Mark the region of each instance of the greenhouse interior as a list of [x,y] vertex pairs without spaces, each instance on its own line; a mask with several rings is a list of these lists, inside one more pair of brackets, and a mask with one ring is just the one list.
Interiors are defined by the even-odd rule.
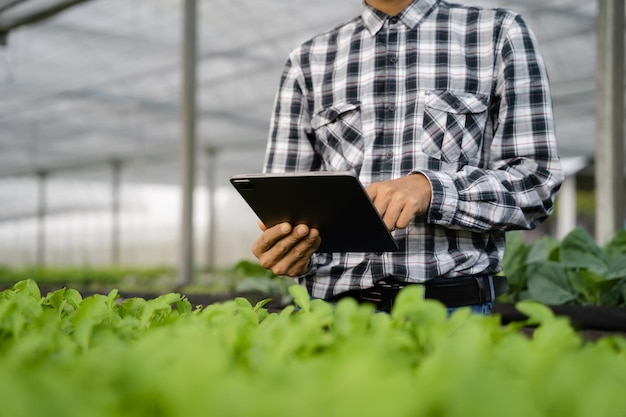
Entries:
[[[261,172],[273,101],[282,68],[289,51],[308,38],[358,14],[361,1],[320,1],[194,2],[193,10],[182,0],[109,0],[71,1],[3,0],[0,4],[0,87],[3,95],[0,104],[0,264],[14,267],[31,266],[168,265],[184,269],[187,261],[195,268],[224,268],[251,257],[250,247],[258,232],[255,215],[229,184],[230,175]],[[558,148],[568,178],[559,197],[559,210],[540,229],[526,233],[530,241],[545,235],[561,238],[579,225],[595,235],[599,207],[609,210],[612,205],[602,194],[594,200],[598,185],[595,162],[601,149],[614,154],[615,139],[599,141],[598,100],[614,104],[616,95],[598,93],[599,79],[605,79],[606,72],[600,73],[598,3],[593,1],[559,0],[552,1],[468,0],[467,4],[510,8],[522,14],[535,32],[549,70],[556,117]],[[623,196],[616,204],[623,224]],[[607,186],[624,188],[620,177]],[[615,222],[599,241],[610,239]],[[193,81],[193,95],[185,87]],[[600,165],[617,170],[609,163]]]
[[508,291],[491,301],[488,317],[428,299],[423,285],[408,285],[397,294],[389,314],[348,297],[332,304],[313,297],[293,279],[262,268],[251,249],[260,232],[256,215],[230,182],[231,176],[262,172],[276,93],[289,52],[312,37],[359,16],[364,0],[0,0],[0,408],[6,416],[283,416],[514,416],[623,417],[626,409],[626,253],[624,114],[624,0],[461,0],[468,6],[508,8],[520,14],[533,30],[548,70],[557,132],[557,146],[565,177],[552,215],[536,229],[507,232],[501,275],[508,277]]

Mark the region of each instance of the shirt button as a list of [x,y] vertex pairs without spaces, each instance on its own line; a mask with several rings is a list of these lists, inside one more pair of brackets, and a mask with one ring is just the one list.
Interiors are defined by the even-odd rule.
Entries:
[[389,150],[385,153],[385,157],[388,159],[392,159],[394,155],[394,152],[390,150]]
[[390,55],[388,59],[390,63],[394,64],[397,63],[397,57],[394,55]]
[[389,18],[390,25],[391,24],[397,24],[399,20],[400,19],[396,16]]
[[433,218],[434,216],[435,220],[441,220],[443,217],[442,213],[438,212],[434,212],[436,213],[433,213]]
[[394,104],[389,104],[387,107],[390,112],[394,112],[396,109],[396,105]]
[[452,103],[452,107],[457,110],[461,107],[461,105],[460,101],[456,100]]

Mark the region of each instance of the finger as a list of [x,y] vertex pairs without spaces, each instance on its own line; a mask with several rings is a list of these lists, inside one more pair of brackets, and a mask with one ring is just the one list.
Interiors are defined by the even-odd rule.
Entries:
[[294,229],[276,244],[279,246],[284,246],[283,251],[286,253],[291,250],[297,244],[303,240],[305,240],[308,235],[310,231],[309,227],[303,224],[300,224],[293,228]]
[[284,270],[283,275],[293,276],[292,277],[304,274],[307,270],[312,256],[321,244],[321,240],[319,233],[316,229],[311,229],[311,230],[305,239],[303,239],[295,245],[284,259],[285,263],[281,266]]
[[294,246],[291,251],[292,255],[295,259],[304,259],[308,260],[313,254],[319,248],[321,244],[321,238],[317,229],[311,228],[305,239],[303,239]]
[[373,201],[375,198],[378,190],[377,183],[372,183],[365,188],[366,192],[371,200]]
[[[294,276],[301,275],[306,272],[311,256],[319,247],[322,241],[316,228],[310,230],[306,227],[298,227],[295,232],[276,244],[267,254],[267,259],[272,259],[267,263],[274,262],[270,269],[277,275],[283,275]],[[291,244],[294,234],[298,235],[296,243]],[[296,232],[306,232],[305,237]]]
[[395,226],[398,229],[403,229],[409,226],[410,222],[415,218],[414,210],[407,209],[405,206],[405,209],[401,212],[396,221]]
[[388,229],[392,231],[398,228],[402,228],[399,224],[399,219],[403,211],[402,206],[398,204],[390,204],[387,208],[383,217],[383,219]]
[[258,226],[261,230],[262,231],[266,231],[268,229],[266,225],[259,219],[257,220]]
[[271,249],[279,240],[283,238],[287,235],[292,231],[292,226],[288,223],[281,223],[265,230],[258,239],[254,242],[252,250],[253,254],[258,258],[265,253]]
[[389,199],[385,197],[383,193],[383,189],[379,183],[374,183],[367,186],[366,190],[379,214],[380,214],[383,218],[387,210],[387,207],[389,203]]
[[283,223],[269,229],[261,235],[253,245],[253,253],[259,260],[262,266],[268,269],[271,269],[285,258],[295,244],[307,236],[309,230],[306,225],[299,225],[293,229],[288,223]]

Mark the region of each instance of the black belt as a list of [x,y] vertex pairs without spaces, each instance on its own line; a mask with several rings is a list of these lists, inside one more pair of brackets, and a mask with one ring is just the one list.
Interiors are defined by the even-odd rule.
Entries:
[[[371,303],[375,305],[377,310],[390,312],[396,297],[400,290],[409,285],[423,285],[425,289],[425,298],[436,299],[448,307],[457,307],[483,304],[506,292],[509,288],[507,279],[503,276],[495,276],[484,275],[477,276],[454,278],[441,278],[421,284],[392,282],[379,282],[373,287],[367,289],[350,291],[339,294],[333,298],[333,302],[346,297],[350,297],[362,303]],[[492,297],[489,280],[491,278],[493,282],[494,296]]]

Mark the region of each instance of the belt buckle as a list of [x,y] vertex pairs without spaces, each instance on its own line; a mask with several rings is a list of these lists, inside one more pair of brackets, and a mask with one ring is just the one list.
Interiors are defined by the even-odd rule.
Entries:
[[362,301],[371,302],[377,304],[381,302],[382,300],[382,293],[383,292],[371,289],[369,290],[365,290],[361,292],[360,297]]

